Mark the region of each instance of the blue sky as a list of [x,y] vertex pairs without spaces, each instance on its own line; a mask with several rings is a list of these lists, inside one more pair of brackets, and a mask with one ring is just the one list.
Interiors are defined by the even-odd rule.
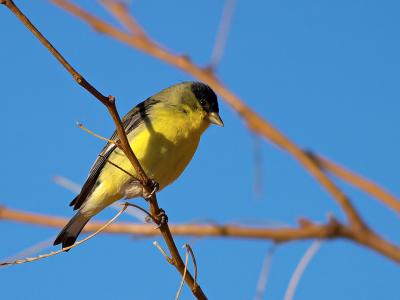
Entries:
[[[399,1],[242,1],[238,0],[226,50],[217,71],[222,81],[248,104],[299,145],[322,154],[378,182],[396,195],[400,195],[400,136],[399,129],[400,92],[398,85],[400,78]],[[73,214],[67,204],[75,195],[53,183],[53,176],[62,175],[81,184],[103,143],[76,128],[76,120],[106,137],[113,131],[113,123],[104,108],[85,91],[76,85],[70,76],[5,8],[1,8],[0,86],[3,100],[0,112],[1,147],[0,151],[1,177],[0,204],[11,208],[69,217]],[[334,201],[296,161],[268,142],[262,141],[262,195],[254,196],[254,137],[230,108],[221,101],[221,115],[225,123],[225,128],[212,127],[205,134],[193,160],[181,178],[159,194],[160,206],[167,211],[171,222],[190,222],[207,219],[222,223],[267,224],[283,223],[293,225],[300,216],[323,222],[330,212],[343,219],[343,215]],[[173,299],[180,281],[179,275],[152,245],[152,239],[102,235],[68,253],[35,263],[5,268],[0,271],[3,299],[67,299],[71,297],[105,299]],[[134,105],[168,85],[193,78],[184,73],[95,32],[86,25],[45,1],[17,1],[28,16],[78,70],[103,93],[116,95],[121,115]],[[399,297],[398,282],[400,270],[396,264],[377,254],[347,241],[337,240],[324,243],[303,276],[294,299],[393,299]],[[204,65],[210,60],[224,1],[136,1],[131,7],[148,34],[175,52],[188,54],[198,63]],[[195,252],[199,267],[199,281],[210,299],[253,299],[263,258],[271,244],[266,241],[176,238],[178,246],[190,241]],[[280,246],[274,255],[265,299],[282,299],[293,270],[311,242],[297,242]],[[340,183],[366,220],[385,237],[399,243],[399,217],[363,193]],[[2,237],[1,258],[56,235],[58,230],[0,221]],[[113,20],[103,9],[89,1],[80,1],[87,8],[108,20]],[[104,220],[116,213],[109,208],[98,218]],[[185,288],[181,299],[191,299],[190,292]]]

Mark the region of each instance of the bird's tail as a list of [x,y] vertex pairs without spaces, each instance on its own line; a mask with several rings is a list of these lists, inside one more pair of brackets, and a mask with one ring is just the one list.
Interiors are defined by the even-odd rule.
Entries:
[[78,236],[86,224],[90,219],[91,218],[82,214],[78,211],[75,215],[62,230],[57,237],[54,242],[54,245],[62,244],[63,249],[64,248],[70,246],[74,244]]

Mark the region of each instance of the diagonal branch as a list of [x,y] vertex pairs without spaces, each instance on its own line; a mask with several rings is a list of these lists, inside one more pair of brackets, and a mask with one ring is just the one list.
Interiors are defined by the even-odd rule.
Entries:
[[308,153],[319,165],[322,169],[348,182],[369,194],[377,199],[379,199],[390,208],[400,214],[400,203],[398,199],[390,193],[379,186],[370,180],[364,178],[349,170],[344,167],[334,163],[323,157],[314,154],[308,151]]

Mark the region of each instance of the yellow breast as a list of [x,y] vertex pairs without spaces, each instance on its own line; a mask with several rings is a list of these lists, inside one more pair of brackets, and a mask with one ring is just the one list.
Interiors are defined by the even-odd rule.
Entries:
[[[170,184],[179,177],[192,158],[197,148],[201,135],[208,126],[208,122],[204,122],[204,116],[200,113],[184,113],[180,111],[172,111],[169,109],[157,109],[157,113],[153,115],[131,134],[128,137],[131,147],[149,178],[156,180],[159,184],[161,189]],[[99,178],[102,182],[104,192],[109,196],[118,197],[117,194],[121,194],[124,184],[132,179],[127,174],[108,164],[108,168],[104,169]],[[115,150],[108,159],[130,173],[135,174],[135,173],[130,163],[120,150]]]

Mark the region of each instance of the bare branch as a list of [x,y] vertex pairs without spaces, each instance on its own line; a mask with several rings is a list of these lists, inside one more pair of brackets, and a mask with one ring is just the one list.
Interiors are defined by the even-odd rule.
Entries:
[[316,161],[321,167],[323,169],[330,173],[364,191],[385,204],[395,212],[400,213],[400,200],[393,195],[370,180],[359,175],[321,156],[317,156],[310,152],[308,152],[311,157],[316,160]]
[[276,249],[276,245],[274,243],[268,250],[264,258],[264,259],[261,271],[257,285],[256,292],[256,294],[254,300],[260,300],[264,299],[267,281],[268,279],[271,267],[272,258],[274,254]]
[[135,19],[131,18],[130,14],[128,12],[127,5],[121,2],[122,1],[108,0],[99,0],[113,16],[129,31],[134,35],[141,37],[142,37],[146,36],[143,30],[139,24],[137,23]]
[[194,276],[194,283],[196,286],[197,276],[197,272],[198,274],[197,268],[197,264],[195,256],[193,251],[190,245],[188,244],[184,244],[184,246],[187,250],[191,256],[194,268],[194,272],[193,270]]
[[53,242],[56,236],[52,236],[52,237],[35,244],[19,252],[2,259],[0,261],[13,261],[28,257],[37,253],[53,245]]
[[164,256],[168,263],[172,264],[173,266],[174,262],[173,264],[173,259],[169,257],[165,250],[161,247],[157,241],[154,241],[153,244],[161,253]]
[[254,186],[253,188],[254,192],[254,196],[259,199],[262,195],[263,191],[263,167],[262,162],[263,164],[263,158],[261,146],[261,142],[260,138],[256,135],[252,135],[253,143],[253,157],[254,179]]
[[108,139],[100,135],[95,133],[84,126],[82,123],[78,122],[77,121],[77,126],[81,129],[85,131],[91,135],[99,139],[111,144],[117,145],[117,142],[113,140]]
[[[325,224],[315,224],[308,220],[302,219],[299,227],[295,228],[288,227],[272,228],[231,225],[201,224],[170,224],[171,233],[177,236],[216,237],[223,237],[271,240],[278,243],[312,239],[330,239],[343,238],[357,243],[385,256],[395,262],[400,264],[400,248],[371,231],[361,231],[349,226],[344,225],[332,217],[329,222]],[[13,210],[0,206],[0,220],[5,220],[51,227],[62,228],[66,224],[68,220],[64,218],[43,215]],[[136,224],[120,222],[110,225],[104,232],[115,234],[132,234],[144,236],[155,236],[161,233],[154,229],[153,225],[145,224]],[[83,230],[85,232],[91,232],[96,230],[105,223],[93,221],[87,224]]]
[[92,238],[104,230],[112,223],[125,211],[128,206],[126,202],[125,204],[122,208],[114,217],[104,224],[97,230],[96,231],[85,238],[77,242],[70,246],[62,248],[62,249],[45,254],[30,258],[20,259],[8,262],[0,262],[0,267],[19,264],[36,261],[60,254],[60,253],[65,252],[84,243]]
[[219,28],[216,39],[209,67],[212,70],[214,70],[220,62],[222,58],[227,40],[233,17],[236,5],[236,0],[225,0],[222,16],[220,22]]
[[188,251],[189,253],[188,249],[186,249],[185,258],[185,266],[184,273],[183,273],[181,282],[175,298],[175,300],[178,300],[180,296],[183,287],[183,283],[184,284],[187,271],[188,263],[188,258],[189,256]]
[[291,278],[287,289],[284,298],[284,300],[292,300],[294,296],[296,288],[301,278],[304,271],[312,259],[319,249],[322,244],[322,240],[315,240],[307,250],[306,252],[298,264]]
[[57,175],[56,174],[53,178],[53,181],[58,185],[76,194],[80,193],[82,187],[78,184],[63,176]]

